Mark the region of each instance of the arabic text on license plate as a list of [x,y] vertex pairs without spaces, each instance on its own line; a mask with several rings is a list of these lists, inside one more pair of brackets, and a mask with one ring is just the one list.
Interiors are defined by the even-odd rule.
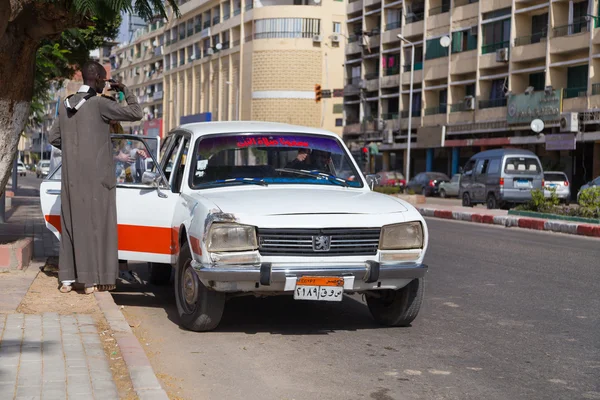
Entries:
[[335,277],[302,277],[297,280],[294,295],[295,300],[331,301],[342,301],[343,293],[343,286],[344,282],[343,278]]
[[550,184],[548,185],[550,188],[554,188],[558,186],[555,184]]

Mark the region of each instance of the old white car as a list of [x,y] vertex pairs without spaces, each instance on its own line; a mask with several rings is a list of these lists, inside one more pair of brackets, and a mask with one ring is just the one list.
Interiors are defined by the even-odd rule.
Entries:
[[[170,132],[161,147],[158,162],[151,156],[117,168],[117,205],[120,259],[151,262],[151,282],[169,284],[173,266],[176,302],[182,326],[195,331],[207,331],[219,325],[227,298],[243,295],[263,296],[289,294],[299,301],[342,301],[344,294],[363,293],[370,311],[376,321],[389,326],[408,326],[418,314],[423,296],[423,279],[428,267],[422,263],[429,242],[426,223],[414,207],[398,198],[373,192],[370,186],[370,177],[363,176],[343,142],[333,133],[317,129],[273,123],[253,122],[216,122],[184,125]],[[60,171],[59,167],[43,183],[41,189],[42,209],[49,228],[59,237],[60,223]],[[114,136],[115,143],[127,142],[125,151],[146,146],[141,136]]]

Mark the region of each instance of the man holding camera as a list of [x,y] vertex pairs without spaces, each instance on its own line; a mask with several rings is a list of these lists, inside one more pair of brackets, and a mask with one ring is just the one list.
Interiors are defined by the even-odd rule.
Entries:
[[[122,84],[106,78],[106,72],[101,64],[91,61],[82,66],[83,84],[76,94],[67,97],[59,107],[59,114],[50,132],[50,144],[62,150],[61,193],[61,237],[59,259],[59,279],[61,283],[61,292],[69,292],[75,282],[85,285],[85,293],[89,294],[97,290],[114,290],[118,272],[118,257],[115,162],[109,127],[110,121],[138,121],[142,119],[143,113],[134,95]],[[127,107],[100,95],[108,83],[112,90],[122,91],[127,102]]]

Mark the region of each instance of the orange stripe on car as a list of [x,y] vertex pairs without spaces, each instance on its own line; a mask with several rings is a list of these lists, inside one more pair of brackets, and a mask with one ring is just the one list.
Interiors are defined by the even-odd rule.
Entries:
[[[178,230],[170,228],[119,224],[117,232],[118,236],[118,249],[122,251],[140,252],[160,254],[177,254],[178,250]],[[59,215],[45,215],[45,220],[57,229],[60,234],[61,231],[61,219]]]

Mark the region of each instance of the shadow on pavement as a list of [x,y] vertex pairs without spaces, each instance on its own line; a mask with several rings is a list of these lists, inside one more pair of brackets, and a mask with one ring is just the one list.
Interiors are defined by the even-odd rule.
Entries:
[[[216,332],[243,332],[247,334],[254,334],[264,332],[285,335],[308,335],[313,334],[320,335],[338,331],[353,331],[365,329],[374,329],[385,328],[373,321],[366,305],[358,300],[357,296],[344,296],[343,301],[339,303],[300,301],[296,301],[290,296],[280,296],[264,298],[256,298],[252,296],[245,296],[231,299],[227,301],[223,318]],[[157,308],[164,308],[171,323],[179,325],[179,318],[176,306],[173,286],[133,285],[118,285],[117,290],[111,292],[116,304],[128,307]],[[133,268],[145,282],[147,275],[147,268],[143,265],[139,265]]]

